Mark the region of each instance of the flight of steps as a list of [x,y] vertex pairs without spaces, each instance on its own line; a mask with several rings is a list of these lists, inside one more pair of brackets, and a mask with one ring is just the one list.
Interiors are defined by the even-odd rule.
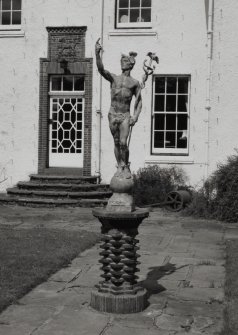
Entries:
[[42,175],[36,174],[38,175],[30,175],[30,181],[26,182],[19,182],[15,187],[7,189],[7,193],[3,194],[0,194],[0,203],[16,204],[28,206],[70,206],[87,207],[102,206],[106,205],[112,193],[109,188],[109,185],[103,184],[97,184],[97,177],[93,176],[76,176]]

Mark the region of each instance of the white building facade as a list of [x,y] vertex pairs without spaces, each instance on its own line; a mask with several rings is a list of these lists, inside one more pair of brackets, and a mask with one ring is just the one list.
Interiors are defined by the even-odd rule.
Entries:
[[109,129],[107,116],[110,105],[110,85],[98,73],[95,61],[94,48],[96,40],[100,38],[104,49],[102,56],[105,69],[119,75],[121,53],[138,52],[131,76],[141,81],[144,61],[148,52],[154,52],[158,55],[160,62],[142,90],[143,107],[138,121],[133,128],[130,144],[131,171],[153,164],[164,166],[175,164],[180,166],[187,172],[192,186],[200,185],[226,156],[233,153],[237,141],[236,130],[238,121],[236,92],[238,88],[238,72],[237,68],[238,50],[236,42],[238,5],[237,1],[212,0],[23,0],[0,0],[0,66],[1,70],[0,89],[0,191],[4,191],[21,180],[27,180],[30,174],[75,174],[100,176],[102,181],[108,183],[114,173],[116,164],[113,151],[113,140]]

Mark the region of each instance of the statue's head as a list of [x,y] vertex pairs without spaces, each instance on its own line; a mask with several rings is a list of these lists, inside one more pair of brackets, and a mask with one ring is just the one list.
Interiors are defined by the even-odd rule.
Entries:
[[121,69],[124,70],[131,70],[134,66],[135,62],[135,58],[137,55],[137,53],[135,52],[129,52],[129,55],[122,54],[121,57]]

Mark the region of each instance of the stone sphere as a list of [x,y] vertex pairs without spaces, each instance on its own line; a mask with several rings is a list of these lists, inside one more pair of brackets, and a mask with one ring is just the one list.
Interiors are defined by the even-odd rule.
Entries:
[[126,193],[131,194],[133,190],[134,184],[133,178],[122,178],[115,176],[113,176],[110,183],[110,187],[114,194],[115,193]]

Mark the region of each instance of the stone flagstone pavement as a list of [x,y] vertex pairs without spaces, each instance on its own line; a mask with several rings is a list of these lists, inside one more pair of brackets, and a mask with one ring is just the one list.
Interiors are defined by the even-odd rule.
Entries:
[[[222,327],[222,313],[224,306],[224,296],[223,289],[225,274],[225,243],[226,233],[223,225],[215,221],[198,220],[176,214],[167,213],[159,209],[155,209],[140,227],[138,238],[140,239],[140,266],[139,281],[148,291],[149,305],[142,313],[122,315],[100,313],[89,307],[90,293],[95,284],[100,280],[99,259],[99,244],[87,250],[74,259],[70,265],[51,276],[47,282],[43,283],[19,300],[19,304],[10,306],[0,316],[0,335],[154,335],[165,335],[200,334],[209,335],[218,334]],[[100,223],[91,215],[91,209],[79,208],[70,209],[48,208],[49,209],[0,206],[0,225],[9,224],[19,229],[41,226],[60,229],[100,231]]]

